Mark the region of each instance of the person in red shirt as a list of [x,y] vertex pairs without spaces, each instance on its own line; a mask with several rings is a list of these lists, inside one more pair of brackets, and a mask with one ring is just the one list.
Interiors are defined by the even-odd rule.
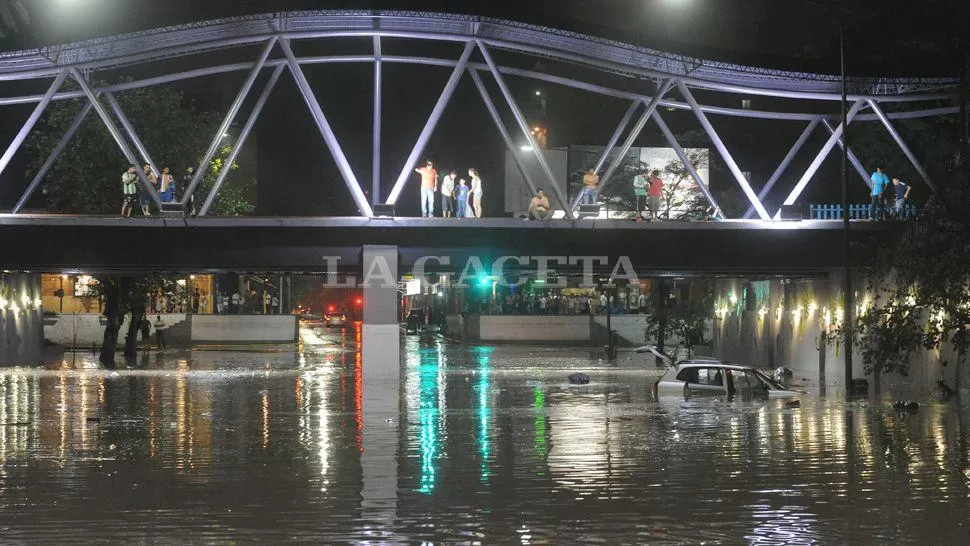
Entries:
[[663,182],[659,177],[659,170],[653,170],[648,181],[648,199],[651,219],[659,218],[662,194],[664,186]]
[[416,168],[415,172],[419,173],[421,177],[421,199],[422,217],[434,217],[434,195],[437,189],[437,180],[438,174],[431,160],[428,160],[424,167]]

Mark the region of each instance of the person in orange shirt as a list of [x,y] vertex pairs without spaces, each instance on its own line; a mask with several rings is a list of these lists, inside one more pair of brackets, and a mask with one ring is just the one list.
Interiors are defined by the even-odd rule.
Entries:
[[659,218],[664,185],[663,181],[659,177],[660,172],[657,170],[653,170],[648,181],[648,199],[651,219]]
[[415,172],[419,173],[421,177],[421,199],[422,217],[434,217],[434,195],[437,190],[437,180],[438,174],[431,160],[427,160],[425,166],[415,169]]

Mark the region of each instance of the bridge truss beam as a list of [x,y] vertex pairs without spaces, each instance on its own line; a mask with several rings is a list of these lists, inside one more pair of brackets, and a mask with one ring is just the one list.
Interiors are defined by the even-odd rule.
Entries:
[[[576,206],[565,199],[564,180],[556,180],[505,77],[510,76],[532,79],[632,101],[595,166],[601,170],[641,104],[647,106],[620,149],[627,152],[648,119],[653,117],[695,181],[701,179],[655,109],[661,107],[692,112],[715,145],[751,206],[745,218],[757,212],[762,219],[771,219],[762,204],[819,122],[829,126],[832,136],[784,202],[794,203],[834,146],[842,144],[842,126],[832,130],[824,114],[756,111],[700,104],[691,90],[825,102],[840,99],[836,77],[738,66],[670,54],[554,29],[478,17],[415,12],[315,11],[263,15],[206,22],[37,50],[0,54],[0,82],[55,77],[55,81],[45,94],[0,98],[0,105],[37,103],[34,112],[0,161],[0,173],[52,101],[82,99],[88,102],[13,208],[19,213],[93,108],[127,159],[133,163],[140,163],[129,147],[129,140],[141,157],[159,170],[112,94],[124,90],[244,70],[250,72],[182,197],[182,205],[189,202],[209,167],[224,134],[234,120],[263,68],[274,67],[272,79],[264,90],[233,153],[234,158],[257,119],[284,66],[288,68],[362,216],[372,216],[371,204],[381,200],[382,63],[420,64],[453,68],[452,75],[386,201],[395,203],[418,157],[423,151],[462,74],[468,70],[530,190],[537,189],[477,72],[487,70],[493,77],[568,219]],[[323,63],[369,63],[374,65],[372,195],[369,203],[301,67]],[[934,104],[886,114],[879,103],[921,104],[953,98],[957,84],[955,78],[885,78],[870,80],[852,79],[853,121],[880,121],[934,193],[930,176],[896,130],[891,120],[954,114],[958,107]],[[810,123],[761,191],[755,195],[735,160],[707,116],[712,115],[735,116],[777,120],[804,120]],[[96,88],[87,83],[94,72],[163,61],[177,57],[255,45],[264,46],[257,61],[206,67]],[[676,83],[684,102],[664,98],[665,91],[652,96],[552,74],[498,65],[490,52],[499,49],[507,53],[583,67],[608,75]],[[380,44],[383,37],[465,44],[465,51],[459,60],[384,55]],[[364,37],[373,43],[373,54],[296,58],[290,41]],[[229,170],[220,173],[201,210],[208,212]],[[69,75],[79,82],[80,91],[60,91],[61,84]],[[157,205],[161,200],[139,168],[139,179]],[[622,153],[607,167],[600,190],[608,185]],[[120,131],[99,101],[104,98],[122,126]],[[470,61],[473,48],[479,48],[485,63]],[[699,185],[716,211],[721,212],[703,183]],[[866,170],[850,151],[854,167],[863,176]],[[280,45],[284,58],[270,58],[276,44]],[[859,113],[864,105],[870,107],[872,114]]]

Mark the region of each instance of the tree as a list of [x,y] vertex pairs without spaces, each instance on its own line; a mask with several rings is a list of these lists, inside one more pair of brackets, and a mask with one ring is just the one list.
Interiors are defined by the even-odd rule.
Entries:
[[[247,199],[244,188],[239,185],[226,184],[224,183],[207,214],[219,216],[234,216],[249,215],[253,213],[255,209],[254,205]],[[225,167],[227,160],[233,149],[229,144],[221,148],[210,164],[210,168],[200,183],[195,193],[196,205],[197,210],[201,209],[203,202],[214,186],[217,178]],[[239,169],[238,163],[233,163],[227,167],[232,171]],[[254,186],[255,181],[251,181]]]
[[[666,339],[668,334],[676,336],[684,346],[690,359],[694,346],[706,344],[705,334],[708,330],[708,324],[714,317],[714,293],[708,288],[699,300],[689,300],[672,307],[662,307],[654,310],[647,318],[646,337],[659,340]],[[661,290],[661,298],[666,296],[665,290]]]
[[847,327],[858,341],[866,373],[876,375],[892,373],[909,374],[912,358],[918,350],[943,350],[950,346],[956,354],[954,377],[959,388],[962,382],[960,369],[970,345],[970,248],[966,234],[970,232],[970,221],[965,214],[970,202],[970,179],[965,161],[960,161],[955,136],[951,134],[953,141],[945,147],[952,155],[943,163],[948,167],[944,176],[939,177],[939,199],[930,199],[915,220],[887,224],[887,230],[877,242],[874,259],[865,270],[868,280],[869,304],[864,304],[853,324],[839,327],[839,334],[829,339],[839,339]]
[[[120,177],[128,163],[99,118],[92,111],[51,169],[41,187],[47,209],[53,212],[99,214],[116,214],[120,213],[121,191]],[[218,119],[213,113],[200,111],[175,89],[157,86],[134,89],[117,94],[116,98],[159,169],[168,165],[175,176],[198,163],[218,125]],[[57,101],[51,105],[25,145],[31,156],[30,171],[36,172],[74,120],[82,105],[79,101]],[[228,185],[223,187],[212,213],[242,214],[252,212],[252,205],[245,201],[241,188]],[[211,164],[200,186],[204,189],[213,187],[216,176],[232,148],[227,146],[222,148]],[[196,202],[199,207],[205,194],[196,192]],[[187,189],[180,184],[179,191]]]
[[[119,214],[121,201],[120,176],[127,166],[127,162],[101,121],[92,112],[47,175],[42,187],[47,209],[53,212],[97,214]],[[218,124],[217,116],[210,112],[200,112],[176,90],[164,87],[147,87],[120,93],[115,97],[159,168],[168,166],[176,177],[188,166],[196,166]],[[126,335],[125,356],[131,358],[136,355],[139,326],[149,307],[148,295],[160,289],[170,293],[180,287],[174,279],[151,276],[101,276],[98,281],[105,301],[104,314],[107,319],[101,355],[101,364],[112,368],[120,329],[126,314],[131,314],[129,330]],[[81,107],[78,101],[59,101],[50,106],[41,123],[28,140],[27,147],[32,157],[31,170],[37,171],[76,117]],[[224,185],[209,214],[236,215],[253,213],[254,208],[238,185]],[[232,146],[224,146],[219,151],[199,185],[195,200],[197,210],[223,168],[236,169],[238,165],[225,165]],[[143,251],[134,247],[131,252]]]

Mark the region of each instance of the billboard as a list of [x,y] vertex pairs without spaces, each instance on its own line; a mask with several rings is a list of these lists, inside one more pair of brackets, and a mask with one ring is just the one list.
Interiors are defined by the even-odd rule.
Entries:
[[[600,201],[607,203],[610,216],[632,216],[639,206],[644,207],[643,199],[638,203],[633,187],[634,176],[658,170],[665,186],[661,202],[661,217],[673,219],[689,218],[700,213],[707,205],[702,192],[673,149],[668,147],[631,148],[613,175]],[[595,167],[605,149],[600,146],[571,146],[566,149],[548,149],[542,150],[563,193],[572,201],[583,190],[582,178],[588,168]],[[506,151],[505,172],[505,213],[519,213],[525,211],[532,196],[510,153]],[[538,186],[545,186],[554,210],[562,207],[549,190],[547,179],[531,152],[521,152],[522,163]],[[705,148],[687,148],[685,152],[705,186],[710,185],[709,150]],[[609,156],[598,173],[602,176],[616,153]]]
[[[664,183],[660,214],[661,218],[682,219],[699,214],[707,206],[707,202],[690,173],[673,148],[664,147],[631,148],[612,176],[608,186],[600,197],[600,202],[608,202],[611,210],[629,212],[636,210],[638,203],[634,190],[634,178],[639,174],[647,175],[654,170],[660,171],[659,176]],[[588,168],[594,167],[602,155],[604,148],[599,146],[572,146],[569,150],[570,189],[573,195],[582,190],[582,178]],[[710,174],[709,150],[705,148],[686,148],[685,152],[705,186],[710,187]],[[611,154],[598,173],[602,176],[607,167],[615,159],[615,154]],[[640,205],[642,210],[643,204],[641,198]]]

